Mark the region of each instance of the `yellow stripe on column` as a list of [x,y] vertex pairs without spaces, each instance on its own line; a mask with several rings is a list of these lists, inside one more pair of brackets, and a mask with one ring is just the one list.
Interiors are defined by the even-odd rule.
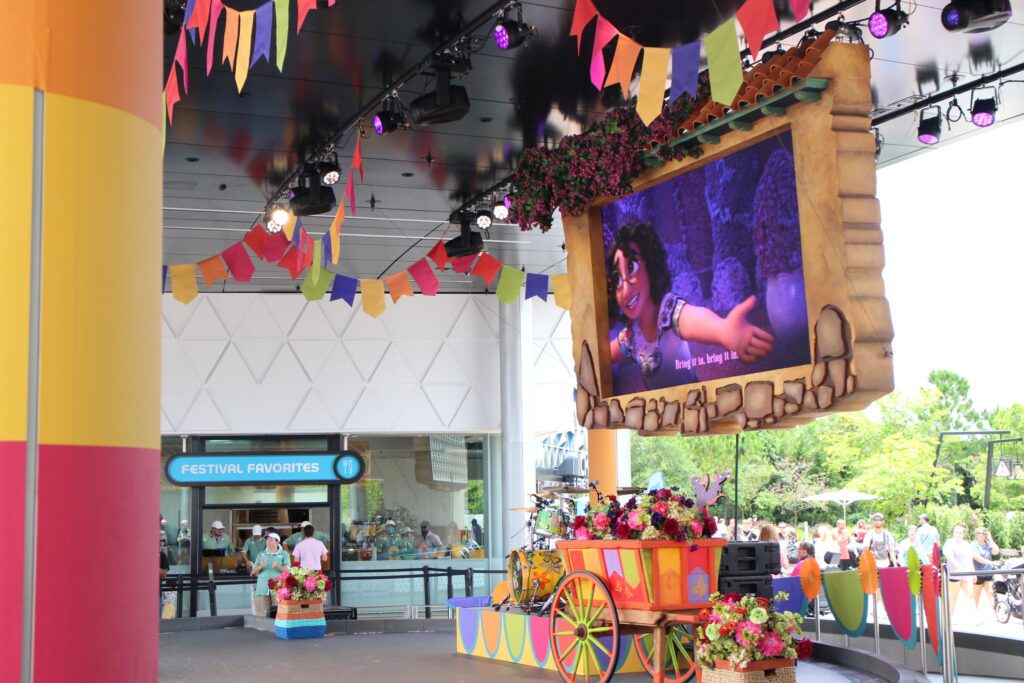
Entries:
[[27,409],[31,243],[33,91],[29,86],[0,84],[0,108],[4,121],[0,135],[0,186],[5,190],[4,211],[3,247],[0,251],[0,365],[0,441],[24,441],[26,437]]
[[46,97],[45,173],[41,350],[40,437],[41,443],[157,448],[159,444],[160,321],[161,211],[161,130],[137,116],[86,100],[51,94]]

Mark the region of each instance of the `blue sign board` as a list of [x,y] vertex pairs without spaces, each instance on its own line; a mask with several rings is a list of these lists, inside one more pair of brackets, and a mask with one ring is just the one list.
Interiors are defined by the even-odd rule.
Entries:
[[303,454],[299,453],[277,454],[225,454],[179,455],[168,459],[166,470],[168,479],[179,486],[204,486],[258,484],[325,484],[352,483],[359,480],[365,472],[365,462],[359,454],[353,451],[344,451],[340,453],[325,453]]

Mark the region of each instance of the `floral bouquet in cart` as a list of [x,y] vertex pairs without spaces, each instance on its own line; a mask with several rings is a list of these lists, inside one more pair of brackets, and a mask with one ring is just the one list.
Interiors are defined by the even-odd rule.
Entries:
[[635,540],[690,541],[700,538],[711,538],[717,531],[717,525],[713,516],[709,514],[707,505],[699,505],[697,501],[679,492],[677,487],[652,490],[642,495],[630,497],[624,504],[615,496],[602,497],[597,506],[591,507],[586,514],[575,517],[572,530],[574,540]]
[[298,562],[294,562],[287,573],[283,573],[277,578],[268,580],[268,587],[277,593],[277,597],[281,600],[305,601],[314,600],[323,600],[332,585],[329,577],[319,570],[301,568]]
[[275,618],[275,634],[281,639],[323,638],[326,631],[326,622],[323,610],[323,602],[332,585],[330,579],[319,570],[301,568],[298,562],[294,562],[288,571],[276,578],[268,581],[269,588],[277,593],[278,606]]
[[[712,607],[701,611],[700,617],[703,624],[697,628],[696,659],[705,671],[705,681],[709,670],[723,670],[732,672],[792,668],[796,659],[807,659],[813,648],[810,640],[802,639],[801,616],[793,613],[776,611],[772,600],[757,596],[734,593],[723,595],[716,593],[711,596]],[[776,601],[789,598],[784,592],[776,595]]]

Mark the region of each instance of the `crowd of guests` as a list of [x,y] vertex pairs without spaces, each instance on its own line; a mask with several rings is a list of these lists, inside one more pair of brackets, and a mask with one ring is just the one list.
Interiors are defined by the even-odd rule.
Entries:
[[[913,547],[921,564],[931,564],[937,546],[950,574],[950,609],[954,613],[961,594],[973,601],[975,617],[980,623],[993,613],[994,593],[991,576],[954,576],[959,573],[989,570],[998,568],[1000,551],[988,530],[983,525],[975,529],[974,538],[969,540],[966,526],[958,524],[953,528],[952,535],[943,543],[939,532],[925,513],[918,516],[918,524],[908,526],[906,536],[899,541],[886,527],[884,515],[877,511],[865,519],[859,519],[852,527],[843,519],[838,519],[834,527],[822,523],[801,540],[803,533],[795,527],[781,521],[778,525],[759,520],[755,517],[741,520],[737,531],[734,520],[720,520],[718,537],[741,540],[779,543],[783,576],[799,576],[803,561],[812,556],[824,571],[855,569],[864,553],[871,552],[877,567],[907,566],[909,549]],[[982,596],[987,596],[987,606],[982,608]]]

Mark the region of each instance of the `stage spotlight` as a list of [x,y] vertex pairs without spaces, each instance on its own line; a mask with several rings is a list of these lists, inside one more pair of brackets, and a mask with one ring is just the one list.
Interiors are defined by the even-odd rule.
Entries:
[[461,63],[455,66],[444,64],[435,67],[435,90],[421,96],[409,103],[409,111],[412,122],[417,125],[428,125],[454,122],[464,117],[470,110],[470,101],[466,90],[463,86],[451,85],[451,76],[454,69],[456,73],[463,73],[462,69],[467,68]]
[[975,33],[989,31],[999,27],[1006,23],[1012,14],[1010,0],[955,0],[944,7],[941,14],[942,25],[947,31]]
[[978,127],[987,127],[992,125],[995,121],[995,117],[997,109],[996,101],[994,97],[981,98],[974,101],[971,108],[971,120],[974,125]]
[[394,131],[400,127],[404,127],[405,123],[404,116],[399,112],[394,112],[386,109],[377,113],[373,118],[373,127],[376,134],[382,136]]
[[908,23],[908,17],[907,13],[903,12],[898,3],[891,7],[882,11],[876,3],[876,11],[869,16],[868,24],[869,30],[872,36],[878,39],[886,38],[896,34]]
[[490,211],[482,210],[477,212],[475,220],[478,227],[485,230],[490,228],[493,222],[493,216]]
[[503,19],[496,24],[492,34],[497,47],[503,50],[514,49],[526,43],[536,35],[536,28],[523,22],[510,19]]
[[941,108],[936,107],[937,113],[929,117],[922,113],[919,123],[918,130],[918,139],[922,144],[929,145],[937,144],[940,140],[942,119]]
[[274,233],[279,232],[288,221],[290,217],[290,213],[283,205],[275,204],[267,214],[265,229],[270,233]]
[[335,154],[331,159],[322,161],[319,163],[317,168],[321,184],[328,186],[336,184],[340,179],[341,175],[341,171],[337,156]]
[[336,204],[336,197],[332,188],[322,184],[318,166],[308,164],[300,175],[297,184],[290,193],[290,200],[289,205],[292,213],[297,216],[307,216],[323,214],[334,208]]
[[450,240],[445,243],[446,252],[449,258],[453,258],[472,255],[480,253],[483,249],[483,242],[481,234],[471,230],[468,216],[462,215],[453,218],[452,222],[458,221],[460,225],[460,235]]
[[493,204],[492,211],[494,218],[500,221],[503,221],[507,219],[509,214],[509,208],[505,205],[504,201],[497,201]]

